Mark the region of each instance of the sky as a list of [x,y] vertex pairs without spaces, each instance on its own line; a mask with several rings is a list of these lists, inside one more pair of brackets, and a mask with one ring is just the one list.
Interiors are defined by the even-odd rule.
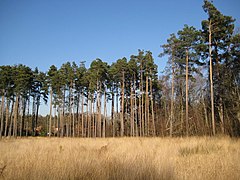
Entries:
[[[82,61],[86,61],[87,68],[97,57],[110,64],[120,58],[125,57],[138,53],[138,49],[148,50],[152,51],[155,62],[158,66],[159,72],[163,70],[166,64],[167,57],[163,58],[159,58],[158,56],[162,50],[160,46],[165,43],[171,33],[175,33],[183,28],[184,24],[200,29],[202,20],[207,19],[207,14],[202,10],[203,0],[97,0],[0,0],[0,65],[6,65],[23,64],[33,68],[38,67],[41,71],[46,72],[53,63],[59,68],[64,63],[68,61],[74,61],[78,64]],[[240,28],[240,0],[214,0],[214,5],[225,15],[233,16],[236,20],[235,25]]]

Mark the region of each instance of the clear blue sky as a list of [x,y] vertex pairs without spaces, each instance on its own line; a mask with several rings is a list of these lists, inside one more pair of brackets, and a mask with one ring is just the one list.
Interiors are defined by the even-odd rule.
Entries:
[[[201,21],[207,17],[202,8],[203,0],[97,0],[0,0],[0,65],[10,65],[22,63],[33,68],[37,66],[40,70],[45,71],[53,64],[59,67],[66,61],[74,61],[78,63],[83,60],[86,61],[86,65],[96,58],[100,58],[110,64],[120,58],[125,57],[129,58],[130,54],[136,54],[138,49],[151,50],[161,71],[165,65],[166,58],[161,60],[158,55],[161,51],[160,45],[165,43],[170,33],[174,33],[181,29],[185,23],[201,29]],[[223,14],[232,16],[237,19],[236,24],[240,28],[240,0],[215,0],[214,4]]]

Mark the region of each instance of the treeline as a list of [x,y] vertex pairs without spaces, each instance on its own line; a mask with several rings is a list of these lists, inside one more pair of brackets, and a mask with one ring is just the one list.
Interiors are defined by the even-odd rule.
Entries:
[[[25,65],[0,66],[1,109],[0,114],[0,136],[18,136],[39,135],[77,137],[153,136],[180,136],[225,134],[233,136],[240,136],[240,36],[239,32],[234,32],[234,19],[219,12],[211,2],[204,1],[203,8],[209,19],[202,21],[202,29],[198,30],[194,27],[185,25],[183,29],[178,31],[177,34],[171,34],[166,44],[162,45],[163,50],[160,56],[168,55],[169,59],[163,75],[157,76],[157,66],[150,51],[139,50],[137,55],[132,55],[129,59],[123,58],[118,60],[110,65],[100,59],[93,60],[90,67],[86,68],[84,63],[66,62],[59,69],[53,64],[45,74],[37,69],[33,70]],[[44,117],[38,115],[39,109],[42,103],[47,103],[49,100],[50,107],[48,116]]]

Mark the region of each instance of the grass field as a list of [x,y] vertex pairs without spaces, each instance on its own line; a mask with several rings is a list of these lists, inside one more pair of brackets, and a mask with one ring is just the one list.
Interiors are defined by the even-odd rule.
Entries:
[[203,179],[221,179],[223,180],[240,179],[240,139],[231,139],[227,137],[218,137],[214,138],[206,137],[193,137],[191,138],[110,138],[103,139],[53,138],[36,138],[14,139],[4,139],[0,141],[0,179],[59,179],[107,179],[111,180],[118,179],[193,179]]

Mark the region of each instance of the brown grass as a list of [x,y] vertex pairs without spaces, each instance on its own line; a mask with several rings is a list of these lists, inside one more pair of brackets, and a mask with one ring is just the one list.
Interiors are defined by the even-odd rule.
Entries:
[[15,139],[5,139],[0,142],[0,179],[69,179],[107,179],[111,180],[118,179],[192,179],[240,179],[240,140],[225,137],[217,138],[206,138],[121,138],[89,139],[67,138],[60,139],[56,138],[37,138]]

